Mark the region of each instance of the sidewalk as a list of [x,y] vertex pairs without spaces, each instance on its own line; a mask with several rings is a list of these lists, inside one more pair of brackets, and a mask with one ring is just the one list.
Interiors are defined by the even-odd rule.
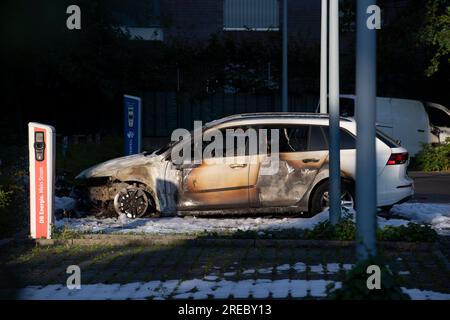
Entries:
[[[209,245],[204,246],[182,245],[56,245],[45,247],[11,247],[1,254],[0,275],[0,291],[3,295],[14,294],[23,299],[168,299],[193,298],[197,299],[218,298],[325,298],[327,284],[333,283],[338,287],[346,271],[350,270],[355,262],[353,246],[298,247],[294,246],[244,246],[240,247]],[[391,269],[399,274],[403,290],[418,299],[450,299],[450,270],[448,266],[449,242],[442,241],[435,251],[412,247],[402,249],[384,248],[383,253]],[[68,265],[78,265],[81,269],[81,290],[67,290],[66,285]],[[21,276],[15,279],[12,275]]]

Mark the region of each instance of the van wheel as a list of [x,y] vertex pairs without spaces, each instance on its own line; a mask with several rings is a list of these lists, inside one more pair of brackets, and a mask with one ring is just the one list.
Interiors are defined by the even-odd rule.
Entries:
[[[327,181],[319,186],[314,193],[311,199],[311,210],[310,210],[312,214],[316,214],[321,212],[329,207],[329,182]],[[342,181],[341,186],[341,207],[352,209],[355,207],[355,194],[353,185],[347,182]]]
[[114,209],[118,215],[125,214],[127,217],[132,219],[139,218],[145,215],[149,206],[149,199],[146,193],[142,188],[135,186],[130,186],[120,190],[116,195],[114,199]]

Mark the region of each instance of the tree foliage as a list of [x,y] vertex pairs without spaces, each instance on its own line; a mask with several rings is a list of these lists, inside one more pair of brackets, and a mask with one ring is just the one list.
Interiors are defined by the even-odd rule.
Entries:
[[433,75],[438,71],[440,63],[442,62],[450,64],[450,6],[447,0],[428,0],[426,7],[426,18],[424,27],[420,34],[419,38],[423,43],[432,47],[434,51],[429,65],[425,72],[425,74],[429,77]]

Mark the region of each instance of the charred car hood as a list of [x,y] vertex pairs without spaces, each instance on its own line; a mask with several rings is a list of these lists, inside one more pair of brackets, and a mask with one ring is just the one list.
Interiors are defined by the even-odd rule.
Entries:
[[131,167],[137,166],[148,165],[153,163],[159,157],[154,154],[149,155],[143,153],[134,155],[117,158],[107,161],[91,167],[81,172],[75,179],[87,179],[91,178],[104,177],[115,176],[118,171]]

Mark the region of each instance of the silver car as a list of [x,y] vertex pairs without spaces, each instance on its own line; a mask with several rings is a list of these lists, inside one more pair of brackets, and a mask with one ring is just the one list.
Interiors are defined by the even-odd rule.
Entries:
[[[328,115],[296,113],[258,113],[231,116],[206,124],[202,130],[203,135],[213,130],[240,129],[246,130],[250,128],[271,130],[276,129],[280,132],[278,150],[270,150],[270,142],[268,147],[269,153],[251,153],[248,148],[244,156],[223,152],[221,161],[209,161],[205,158],[199,163],[178,164],[173,161],[173,149],[181,143],[193,144],[194,141],[173,142],[152,153],[144,153],[111,160],[88,169],[76,176],[86,188],[85,196],[92,205],[134,218],[141,217],[146,214],[169,215],[233,214],[298,212],[316,214],[328,206]],[[413,195],[413,183],[406,173],[408,158],[407,150],[401,147],[388,137],[378,131],[377,139],[378,207],[388,207],[406,200]],[[341,118],[341,153],[342,205],[354,207],[356,153],[356,124],[353,119]],[[275,151],[278,160],[275,174],[262,174],[262,168]]]

